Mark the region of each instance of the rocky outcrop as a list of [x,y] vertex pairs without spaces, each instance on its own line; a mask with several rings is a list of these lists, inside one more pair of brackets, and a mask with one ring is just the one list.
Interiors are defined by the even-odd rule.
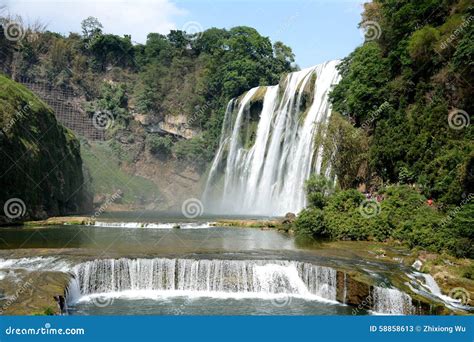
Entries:
[[296,215],[294,213],[288,212],[290,213],[286,213],[284,218],[282,220],[282,224],[292,224],[296,219]]
[[175,135],[180,136],[186,139],[192,138],[199,134],[198,130],[189,127],[188,120],[188,116],[180,114],[182,115],[165,115],[163,119],[159,124],[159,128],[165,132]]
[[92,200],[85,188],[79,142],[71,131],[65,128],[58,123],[51,109],[47,106],[25,87],[3,76],[0,76],[0,151],[1,158],[0,169],[0,206],[0,224],[6,224],[35,219],[43,219],[49,216],[56,216],[84,212],[92,209]]
[[63,313],[66,308],[64,300],[67,287],[71,278],[70,274],[61,272],[47,271],[37,271],[15,270],[15,277],[7,277],[2,280],[0,290],[4,297],[0,299],[0,315],[57,315]]
[[[337,287],[336,298],[339,302],[344,303],[353,307],[352,313],[355,315],[362,313],[362,310],[373,310],[375,305],[374,293],[375,285],[372,280],[357,272],[346,272],[337,270]],[[430,301],[426,298],[410,292],[409,294],[411,299],[411,308],[408,308],[404,314],[429,315],[436,315],[449,314],[450,310],[440,303]],[[386,286],[385,282],[382,286]]]

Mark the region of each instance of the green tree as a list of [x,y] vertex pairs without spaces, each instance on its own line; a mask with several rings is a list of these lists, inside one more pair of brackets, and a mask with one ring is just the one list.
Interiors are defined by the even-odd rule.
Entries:
[[327,201],[327,197],[333,192],[334,187],[332,181],[320,175],[312,175],[305,183],[305,189],[309,205],[316,208],[322,209],[325,205]]
[[166,158],[170,156],[173,143],[173,141],[170,136],[149,136],[146,141],[149,151],[156,156],[162,157]]
[[294,223],[295,229],[297,236],[306,237],[316,238],[327,237],[328,233],[325,224],[323,212],[321,209],[315,208],[308,208],[303,210],[299,213],[297,218]]
[[102,32],[103,27],[99,20],[95,17],[89,16],[88,18],[84,19],[81,23],[82,33],[84,38],[86,39],[90,39],[95,35],[100,35]]

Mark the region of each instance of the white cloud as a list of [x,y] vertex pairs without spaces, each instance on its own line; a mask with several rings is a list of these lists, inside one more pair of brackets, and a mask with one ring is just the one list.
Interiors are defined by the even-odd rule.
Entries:
[[0,0],[0,4],[4,4],[10,14],[21,15],[26,22],[33,22],[37,20],[47,25],[47,29],[65,34],[81,31],[80,22],[89,16],[97,17],[104,27],[104,32],[119,35],[132,34],[132,40],[143,43],[146,39],[146,35],[151,32],[156,32],[166,34],[172,29],[176,29],[175,19],[180,16],[186,15],[187,11],[178,7],[169,0],[85,0]]

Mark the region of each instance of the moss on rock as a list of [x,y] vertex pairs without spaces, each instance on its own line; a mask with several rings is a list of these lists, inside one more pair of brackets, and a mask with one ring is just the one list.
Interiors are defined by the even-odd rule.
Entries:
[[5,77],[0,75],[0,153],[1,157],[0,170],[0,186],[2,190],[0,196],[0,204],[2,209],[7,200],[14,198],[20,199],[24,204],[23,214],[14,219],[7,217],[3,211],[0,215],[0,224],[35,219],[43,219],[48,216],[69,214],[83,212],[91,209],[91,198],[85,190],[79,142],[71,131],[58,124],[53,112],[49,107],[25,87]]

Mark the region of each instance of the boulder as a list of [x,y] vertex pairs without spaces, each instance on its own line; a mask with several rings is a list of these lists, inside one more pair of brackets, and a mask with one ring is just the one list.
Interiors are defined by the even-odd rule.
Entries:
[[285,216],[282,221],[282,224],[292,224],[296,218],[296,215],[294,213],[288,212]]

